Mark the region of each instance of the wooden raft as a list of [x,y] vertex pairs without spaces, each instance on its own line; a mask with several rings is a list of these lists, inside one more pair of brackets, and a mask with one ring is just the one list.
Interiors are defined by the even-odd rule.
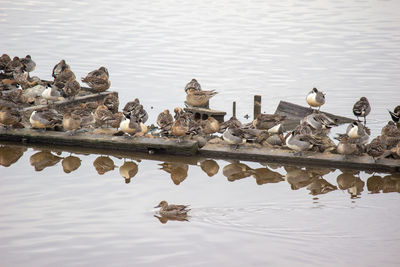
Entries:
[[198,146],[197,142],[190,140],[186,140],[179,142],[173,139],[137,137],[134,138],[119,136],[100,135],[85,133],[78,134],[71,136],[64,132],[50,131],[43,132],[26,128],[24,129],[16,129],[0,130],[0,141],[9,141],[28,144],[29,143],[61,146],[84,147],[88,148],[105,149],[115,150],[134,151],[150,153],[161,153],[183,155],[195,155],[198,151]]

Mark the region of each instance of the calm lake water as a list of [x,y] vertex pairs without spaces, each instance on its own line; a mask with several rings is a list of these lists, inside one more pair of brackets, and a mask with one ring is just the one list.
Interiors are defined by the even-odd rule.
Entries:
[[[49,151],[0,145],[0,266],[127,266],[138,265],[197,266],[318,265],[341,266],[398,266],[400,243],[400,179],[390,174],[299,168],[256,163],[169,157],[163,158],[141,155],[71,154],[67,151]],[[219,93],[211,100],[210,107],[228,112],[226,119],[230,117],[232,101],[236,101],[238,117],[244,122],[249,122],[243,116],[252,113],[253,94],[262,94],[262,112],[273,113],[280,99],[305,105],[305,94],[314,86],[326,92],[327,101],[322,110],[352,118],[352,104],[362,96],[366,96],[373,107],[367,122],[375,137],[390,118],[387,111],[400,103],[400,1],[330,1],[326,0],[238,1],[117,1],[16,1],[0,0],[1,51],[12,56],[30,54],[38,65],[32,74],[50,80],[53,66],[61,59],[65,59],[77,76],[81,77],[102,65],[108,67],[113,90],[119,92],[121,106],[138,96],[149,113],[151,124],[162,110],[184,105],[184,85],[193,78],[198,79],[204,89],[215,89]],[[164,199],[175,204],[190,204],[192,209],[188,221],[165,221],[156,219],[154,206]],[[120,173],[126,166],[139,170],[128,184]],[[228,175],[238,168],[247,170],[239,175]],[[104,169],[104,165],[111,162],[112,170]],[[63,168],[78,168],[68,173]]]

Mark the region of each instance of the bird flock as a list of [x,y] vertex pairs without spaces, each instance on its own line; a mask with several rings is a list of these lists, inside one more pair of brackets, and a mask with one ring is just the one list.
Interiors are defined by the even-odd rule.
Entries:
[[[361,155],[366,153],[376,159],[384,157],[400,158],[400,105],[388,111],[392,119],[382,129],[381,134],[368,143],[371,134],[366,119],[372,109],[367,97],[361,97],[354,105],[352,110],[356,120],[348,125],[346,132],[334,137],[340,142],[336,144],[328,135],[332,128],[338,126],[336,121],[320,111],[326,100],[324,93],[314,88],[307,94],[305,99],[310,108],[309,114],[302,119],[297,127],[284,135],[284,122],[290,118],[276,114],[259,114],[252,122],[244,124],[235,117],[221,123],[211,116],[205,119],[195,118],[194,114],[186,111],[181,107],[175,107],[172,114],[167,108],[156,117],[156,125],[146,125],[149,115],[137,98],[125,104],[123,109],[119,112],[119,100],[116,94],[110,93],[103,100],[83,103],[58,108],[53,104],[58,101],[68,101],[89,93],[102,93],[109,89],[111,84],[107,68],[103,66],[88,73],[81,81],[90,87],[83,90],[71,68],[63,58],[52,69],[53,81],[44,81],[36,76],[31,77],[31,72],[35,70],[36,64],[30,55],[20,58],[16,56],[12,59],[4,53],[0,58],[0,74],[2,78],[0,85],[0,124],[5,128],[22,128],[26,127],[35,129],[63,131],[71,135],[81,132],[98,132],[124,136],[130,138],[141,136],[152,138],[157,137],[176,138],[179,143],[185,138],[196,139],[201,147],[211,140],[222,140],[236,149],[242,145],[251,142],[273,147],[290,148],[298,156],[309,150],[341,154],[346,158],[351,155]],[[193,79],[183,88],[186,94],[185,106],[208,108],[210,99],[218,93],[213,90],[203,90],[197,79]],[[21,108],[44,104],[44,108],[36,109],[26,116]],[[113,129],[113,131],[104,131],[104,129]]]

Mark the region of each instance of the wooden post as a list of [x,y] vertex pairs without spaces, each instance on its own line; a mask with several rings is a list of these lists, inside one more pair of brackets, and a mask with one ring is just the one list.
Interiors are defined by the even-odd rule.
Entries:
[[236,118],[236,101],[234,101],[232,107],[232,117]]
[[253,114],[253,118],[256,119],[256,118],[261,112],[261,95],[255,95],[254,98],[254,105]]

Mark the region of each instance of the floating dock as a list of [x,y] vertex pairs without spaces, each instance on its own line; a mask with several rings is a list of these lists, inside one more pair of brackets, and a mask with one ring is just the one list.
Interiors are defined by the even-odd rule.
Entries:
[[379,159],[376,161],[371,157],[367,155],[359,156],[348,156],[346,159],[343,155],[306,151],[300,156],[294,155],[293,151],[281,148],[272,148],[255,144],[245,144],[235,149],[223,142],[216,144],[207,144],[200,149],[197,141],[191,140],[184,140],[180,142],[176,139],[172,139],[157,137],[152,138],[146,137],[133,137],[115,136],[96,134],[82,133],[71,136],[63,132],[50,131],[42,132],[30,129],[2,129],[0,132],[0,141],[23,144],[27,146],[38,145],[61,147],[71,147],[75,151],[85,148],[93,151],[100,150],[104,153],[110,153],[116,155],[127,155],[130,153],[143,152],[148,154],[161,155],[183,155],[195,157],[223,159],[233,159],[249,161],[276,163],[306,166],[333,167],[331,168],[366,170],[391,173],[400,172],[400,160],[390,159]]

